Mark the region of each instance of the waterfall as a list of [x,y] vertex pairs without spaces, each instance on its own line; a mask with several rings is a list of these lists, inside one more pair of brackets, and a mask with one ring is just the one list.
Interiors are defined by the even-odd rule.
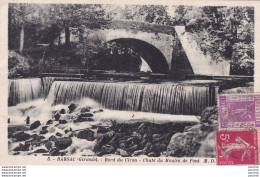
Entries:
[[107,82],[90,82],[68,81],[53,81],[56,79],[52,77],[48,77],[44,78],[16,79],[9,79],[9,88],[8,105],[13,106],[19,103],[40,98],[46,98],[54,104],[52,105],[63,104],[68,104],[72,102],[77,102],[87,97],[93,99],[106,108],[115,110],[138,111],[146,112],[163,113],[181,115],[200,115],[203,110],[207,107],[215,104],[216,98],[217,88],[205,86],[186,85],[173,83],[151,84],[146,83],[114,82],[115,83]]
[[71,102],[76,102],[86,97],[92,98],[97,101],[106,108],[117,110],[125,110],[149,112],[174,114],[191,115],[200,115],[203,110],[207,107],[215,104],[217,88],[213,87],[199,86],[192,86],[169,84],[155,84],[133,83],[118,83],[84,82],[78,82],[56,81],[52,84],[48,99],[53,100],[53,105],[62,104],[68,104]]
[[42,86],[41,90],[43,95],[41,95],[45,98],[48,96],[51,86],[53,83],[55,79],[55,77],[45,77],[41,79],[42,81]]
[[24,102],[31,100],[34,100],[40,98],[46,97],[48,94],[51,86],[54,81],[54,78],[52,77],[48,77],[44,78],[36,78],[16,79],[9,79],[9,83],[8,87],[9,91],[8,96],[8,104],[9,106],[13,106],[19,103]]

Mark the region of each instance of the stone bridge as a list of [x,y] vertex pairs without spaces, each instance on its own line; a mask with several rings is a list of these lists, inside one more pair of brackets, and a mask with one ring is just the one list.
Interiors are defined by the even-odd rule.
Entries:
[[[212,61],[211,57],[202,53],[197,43],[193,40],[191,35],[187,32],[185,32],[185,26],[165,26],[161,25],[145,24],[137,22],[133,23],[123,21],[123,22],[112,23],[110,26],[104,29],[94,30],[89,30],[87,34],[88,38],[94,38],[98,37],[101,38],[103,42],[115,42],[123,44],[131,48],[143,58],[151,68],[152,72],[157,73],[166,73],[175,76],[187,74],[221,76],[229,75],[230,68],[230,64],[225,61],[219,62],[221,61],[216,62]],[[71,42],[77,42],[79,39],[71,34]],[[65,43],[65,36],[63,32],[61,35],[61,43]]]

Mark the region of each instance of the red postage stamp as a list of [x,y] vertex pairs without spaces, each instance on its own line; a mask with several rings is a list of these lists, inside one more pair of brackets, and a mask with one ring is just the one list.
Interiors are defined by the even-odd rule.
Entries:
[[220,131],[216,132],[216,139],[217,161],[217,165],[254,165],[259,164],[258,153],[258,142],[257,131],[255,130],[245,130],[241,131]]
[[219,116],[220,128],[226,129],[227,128],[251,128],[260,127],[260,94],[232,94],[228,95],[220,95],[219,98]]

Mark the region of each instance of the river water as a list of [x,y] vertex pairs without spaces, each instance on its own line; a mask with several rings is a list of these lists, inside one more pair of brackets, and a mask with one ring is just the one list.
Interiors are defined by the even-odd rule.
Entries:
[[78,102],[84,98],[88,98],[92,99],[104,107],[110,109],[115,110],[138,111],[145,112],[162,113],[178,115],[200,115],[201,113],[206,107],[214,105],[216,101],[216,95],[218,91],[218,87],[209,85],[204,83],[209,83],[214,81],[198,81],[202,84],[197,85],[199,83],[194,81],[151,83],[129,82],[92,82],[70,81],[55,81],[55,79],[51,77],[44,78],[16,79],[9,79],[9,87],[8,106],[14,106],[20,103],[25,103],[34,100],[41,99],[45,99],[47,104],[51,104],[52,106],[62,104],[69,104],[73,102]]

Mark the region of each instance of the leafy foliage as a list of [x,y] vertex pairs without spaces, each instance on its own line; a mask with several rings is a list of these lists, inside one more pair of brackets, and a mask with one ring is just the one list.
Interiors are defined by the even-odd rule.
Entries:
[[253,75],[254,57],[254,11],[252,7],[184,7],[180,12],[180,7],[176,9],[177,14],[182,14],[177,17],[180,24],[185,24],[188,30],[200,46],[202,51],[211,55],[213,59],[217,61],[222,60],[227,60],[231,62],[232,66],[232,70],[233,74],[239,74]]
[[217,61],[226,60],[231,62],[232,68],[232,74],[238,74],[253,75],[254,61],[254,7],[241,7],[201,6],[172,6],[150,5],[142,5],[144,6],[132,5],[118,6],[116,7],[111,5],[108,9],[113,9],[106,12],[114,19],[128,20],[163,25],[185,25],[187,31],[191,33],[192,37],[199,45],[204,54],[211,55],[213,60]]
[[[78,35],[80,41],[75,45],[77,54],[82,57],[81,61],[86,64],[96,61],[90,60],[99,53],[104,51],[102,44],[103,36],[91,36],[90,34],[84,35],[87,31],[105,27],[109,24],[113,25],[113,21],[122,20],[132,22],[132,26],[142,23],[150,25],[164,25],[166,26],[185,25],[187,30],[199,45],[204,54],[211,55],[213,60],[218,61],[225,60],[230,61],[232,68],[232,74],[236,74],[253,75],[254,61],[254,8],[245,6],[241,7],[202,6],[175,6],[153,5],[113,5],[109,4],[105,5],[95,4],[21,4],[10,3],[9,6],[9,22],[8,26],[9,30],[9,49],[15,49],[19,47],[19,33],[23,25],[25,28],[25,47],[36,47],[35,44],[40,43],[50,43],[49,47],[53,50],[53,42],[59,35],[61,31],[65,29],[66,33],[66,44],[70,44],[70,34]],[[138,29],[149,30],[145,26],[139,25]],[[63,49],[67,51],[69,45]],[[159,29],[159,26],[154,27]],[[131,29],[135,27],[130,26]]]
[[9,51],[8,54],[8,65],[9,77],[16,77],[20,75],[26,75],[30,74],[30,70],[29,59],[24,57],[13,51]]

